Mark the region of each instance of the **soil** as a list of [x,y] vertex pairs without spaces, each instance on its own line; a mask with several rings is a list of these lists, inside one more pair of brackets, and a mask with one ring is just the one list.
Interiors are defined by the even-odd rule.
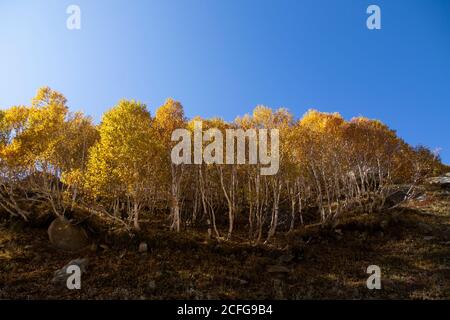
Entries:
[[[93,244],[82,251],[73,253],[58,250],[49,243],[46,227],[32,227],[21,222],[7,219],[0,222],[0,299],[450,299],[450,195],[447,190],[427,191],[420,198],[393,209],[381,213],[363,214],[347,217],[332,230],[314,226],[301,228],[287,235],[279,234],[269,246],[253,246],[242,241],[238,232],[230,241],[209,240],[205,230],[176,232],[168,231],[166,220],[148,219],[140,235],[133,237],[112,234],[92,235]],[[82,275],[81,290],[70,290],[60,284],[51,282],[55,271],[77,258],[88,258],[87,272]],[[371,265],[380,266],[382,289],[368,290],[366,283],[369,275],[366,268]],[[147,243],[147,252],[138,252],[141,241]]]

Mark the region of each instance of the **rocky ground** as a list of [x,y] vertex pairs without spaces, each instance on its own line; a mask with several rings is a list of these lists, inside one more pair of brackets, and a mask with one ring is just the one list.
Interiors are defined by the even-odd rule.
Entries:
[[[46,228],[32,228],[16,221],[3,221],[0,225],[0,299],[262,299],[266,298],[287,299],[450,299],[450,195],[447,190],[430,191],[398,208],[379,214],[365,214],[346,218],[334,231],[311,227],[277,239],[271,247],[254,247],[241,243],[238,237],[226,243],[206,240],[205,232],[184,232],[180,234],[170,233],[159,224],[151,225],[147,223],[142,236],[131,239],[126,238],[97,237],[89,248],[77,253],[68,253],[57,249],[50,245]],[[56,271],[72,260],[84,258],[87,262],[81,290],[69,290],[58,282],[52,282]],[[366,270],[370,264],[381,267],[382,290],[369,290],[366,286],[367,275]]]

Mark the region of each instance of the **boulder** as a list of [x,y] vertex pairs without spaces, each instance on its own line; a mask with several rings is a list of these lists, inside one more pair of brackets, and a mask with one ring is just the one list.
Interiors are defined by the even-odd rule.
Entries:
[[51,244],[60,249],[66,251],[77,251],[86,247],[89,245],[89,239],[86,232],[82,227],[71,224],[67,219],[63,218],[56,218],[51,224],[48,229],[48,233]]

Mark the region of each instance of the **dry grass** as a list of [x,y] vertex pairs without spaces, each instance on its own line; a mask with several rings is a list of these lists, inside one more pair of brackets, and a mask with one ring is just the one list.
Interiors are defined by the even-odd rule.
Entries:
[[[4,222],[0,227],[0,298],[5,299],[226,299],[256,299],[275,298],[298,299],[392,299],[450,299],[450,196],[443,192],[428,192],[423,200],[411,202],[395,211],[378,214],[349,217],[337,227],[341,232],[316,228],[297,231],[288,236],[279,236],[271,247],[256,247],[236,242],[218,242],[207,240],[204,232],[169,233],[160,224],[148,225],[140,238],[114,237],[104,235],[94,238],[97,244],[107,245],[75,254],[58,251],[50,246],[45,228],[29,228],[19,223]],[[51,283],[53,272],[71,260],[79,257],[89,257],[88,272],[82,277],[82,290],[71,291]],[[267,271],[267,267],[276,264],[287,244],[296,249],[294,261],[283,264],[292,271],[284,275],[275,275]],[[380,266],[382,273],[382,290],[368,290],[366,286],[366,267],[374,264]],[[140,241],[147,241],[150,251],[142,255],[136,251]]]

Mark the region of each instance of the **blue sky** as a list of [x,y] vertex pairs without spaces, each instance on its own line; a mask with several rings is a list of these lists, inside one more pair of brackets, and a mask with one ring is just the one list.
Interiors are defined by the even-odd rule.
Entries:
[[[65,94],[72,110],[82,110],[99,121],[102,113],[114,105],[120,98],[134,98],[147,104],[152,112],[169,96],[183,102],[187,116],[220,116],[227,120],[251,111],[258,103],[273,107],[285,106],[299,118],[309,108],[330,112],[338,111],[346,118],[360,115],[380,119],[396,130],[407,142],[442,149],[441,157],[450,164],[450,0],[397,0],[393,1],[371,0],[307,0],[178,0],[142,1],[70,0],[0,0],[0,108],[18,104],[28,104],[38,88],[47,85]],[[382,17],[382,30],[371,31],[366,28],[366,8],[371,4],[380,5]],[[66,25],[66,7],[75,3],[81,7],[81,30],[67,30]]]

